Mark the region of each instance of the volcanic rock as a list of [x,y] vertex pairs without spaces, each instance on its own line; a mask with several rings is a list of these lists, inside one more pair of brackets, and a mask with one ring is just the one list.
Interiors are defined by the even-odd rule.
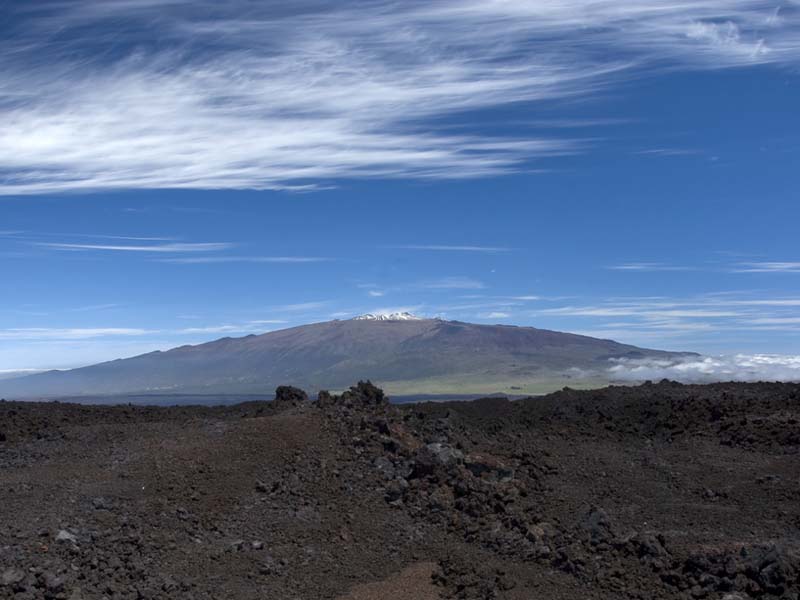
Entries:
[[364,381],[341,395],[323,394],[312,404],[291,387],[281,393],[283,408],[256,402],[230,407],[177,407],[81,406],[64,403],[0,403],[0,418],[8,437],[0,456],[0,598],[62,600],[138,599],[145,600],[256,600],[263,597],[352,599],[376,589],[396,600],[417,600],[423,589],[391,587],[420,564],[443,598],[514,600],[596,598],[797,600],[800,587],[800,445],[796,433],[800,404],[800,384],[731,384],[684,386],[670,382],[581,392],[574,390],[512,402],[497,397],[478,401],[392,405],[377,387]]
[[276,407],[282,408],[287,407],[297,407],[308,403],[309,401],[308,395],[301,389],[290,386],[280,386],[276,388],[274,402]]

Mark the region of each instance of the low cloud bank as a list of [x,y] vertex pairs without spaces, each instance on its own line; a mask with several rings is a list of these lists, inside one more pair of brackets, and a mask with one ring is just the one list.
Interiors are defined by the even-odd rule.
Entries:
[[637,382],[648,380],[670,379],[686,383],[708,383],[722,381],[800,381],[800,355],[738,354],[729,356],[694,356],[676,360],[652,359],[617,359],[609,370],[611,378],[615,380]]

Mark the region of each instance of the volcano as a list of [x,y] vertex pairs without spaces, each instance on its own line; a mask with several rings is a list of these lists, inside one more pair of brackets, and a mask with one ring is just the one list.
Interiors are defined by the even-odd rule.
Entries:
[[311,391],[323,389],[340,390],[359,379],[371,379],[393,394],[542,393],[568,385],[585,386],[609,383],[608,369],[616,360],[650,358],[672,359],[689,354],[645,349],[609,340],[530,327],[489,325],[415,317],[405,312],[394,315],[367,315],[348,320],[334,320],[238,338],[228,337],[201,344],[176,348],[69,370],[47,372],[0,381],[0,397],[12,398],[126,394],[221,394],[270,393],[277,385],[295,385]]

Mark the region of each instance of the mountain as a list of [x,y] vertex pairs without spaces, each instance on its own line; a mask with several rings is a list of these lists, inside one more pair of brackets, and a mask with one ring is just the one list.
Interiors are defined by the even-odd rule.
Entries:
[[497,393],[539,393],[569,385],[602,385],[608,382],[607,370],[614,358],[676,358],[679,354],[645,349],[608,340],[527,327],[476,324],[415,317],[403,312],[391,317],[368,315],[349,320],[335,320],[239,338],[225,338],[194,346],[184,346],[66,371],[51,371],[0,382],[0,397],[12,398],[149,393],[206,393],[213,394],[270,393],[277,385],[292,384],[313,391],[321,389],[340,390],[361,379],[372,379],[393,394]]

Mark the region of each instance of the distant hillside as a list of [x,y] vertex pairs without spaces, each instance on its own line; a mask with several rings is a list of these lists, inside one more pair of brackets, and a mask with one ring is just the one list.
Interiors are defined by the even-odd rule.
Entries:
[[471,324],[463,322],[413,318],[405,314],[402,319],[362,318],[324,322],[239,338],[225,338],[195,346],[185,346],[67,371],[52,371],[0,382],[0,397],[13,398],[144,393],[260,393],[272,391],[279,384],[293,384],[309,390],[346,388],[356,380],[370,378],[392,393],[420,393],[487,392],[535,393],[578,383],[601,385],[605,383],[604,374],[611,358],[675,357],[675,353],[644,349],[607,340],[528,327]]

